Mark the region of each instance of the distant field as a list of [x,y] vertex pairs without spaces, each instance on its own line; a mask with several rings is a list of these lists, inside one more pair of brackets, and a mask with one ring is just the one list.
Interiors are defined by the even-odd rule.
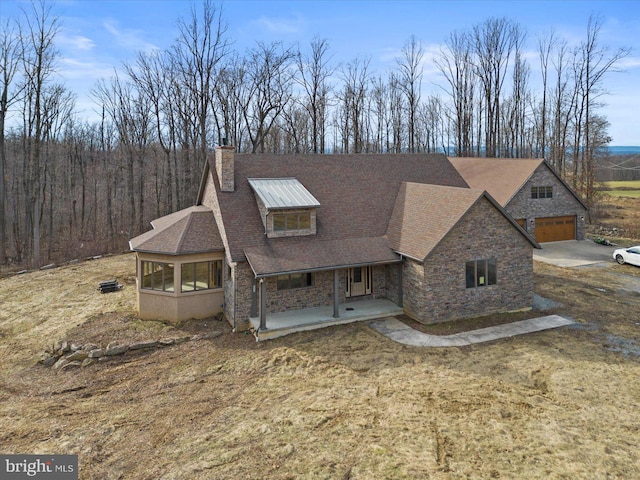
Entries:
[[640,179],[635,181],[616,181],[602,182],[603,191],[607,194],[613,196],[619,197],[623,197],[640,198]]

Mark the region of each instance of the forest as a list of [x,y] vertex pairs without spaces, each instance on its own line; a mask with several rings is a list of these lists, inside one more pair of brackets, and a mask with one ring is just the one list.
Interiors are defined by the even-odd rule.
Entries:
[[[617,71],[630,49],[613,50],[600,42],[601,16],[591,15],[582,40],[573,45],[553,31],[533,37],[521,25],[508,18],[488,18],[442,39],[440,51],[432,60],[417,33],[408,37],[390,72],[373,72],[368,57],[360,55],[347,62],[335,62],[330,42],[318,34],[307,46],[257,42],[246,51],[235,51],[222,6],[208,1],[192,5],[189,16],[177,20],[179,35],[165,51],[141,52],[94,86],[91,94],[101,119],[89,123],[75,112],[75,93],[56,81],[60,55],[55,43],[62,24],[51,3],[41,0],[28,4],[20,18],[3,18],[0,33],[0,269],[37,268],[50,263],[127,250],[129,239],[149,229],[149,220],[194,204],[206,157],[224,138],[240,152],[337,154],[383,152],[443,152],[449,156],[524,157],[546,158],[590,206],[596,201],[595,185],[598,166],[607,162],[608,122],[602,113],[608,73]],[[423,71],[425,62],[433,62],[444,78],[438,94],[424,94]],[[533,44],[537,61],[527,60]],[[543,81],[533,83],[532,72]]]

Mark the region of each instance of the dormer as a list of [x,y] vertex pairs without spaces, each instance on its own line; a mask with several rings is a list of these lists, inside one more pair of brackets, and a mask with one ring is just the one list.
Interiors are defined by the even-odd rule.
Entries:
[[316,211],[320,204],[316,198],[295,178],[266,178],[262,179],[250,178],[249,183],[255,194],[267,237],[274,238],[312,235],[316,235]]

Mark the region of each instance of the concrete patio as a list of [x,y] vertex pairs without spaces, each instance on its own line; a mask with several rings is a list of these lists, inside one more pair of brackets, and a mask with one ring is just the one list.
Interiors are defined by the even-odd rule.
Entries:
[[374,299],[370,300],[362,300],[349,302],[339,305],[339,318],[333,318],[333,306],[326,306],[296,310],[278,313],[267,314],[266,324],[267,329],[259,331],[260,319],[256,317],[250,318],[256,340],[260,341],[279,337],[293,333],[355,322],[399,315],[403,313],[403,309],[387,299]]

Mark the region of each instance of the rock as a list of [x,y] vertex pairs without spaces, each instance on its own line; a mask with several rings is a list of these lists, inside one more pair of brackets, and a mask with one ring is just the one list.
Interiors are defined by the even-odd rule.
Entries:
[[66,359],[67,358],[62,357],[53,365],[53,369],[56,370],[58,370],[62,368],[67,364],[70,362]]
[[78,361],[72,361],[67,363],[61,367],[60,368],[61,371],[65,371],[74,368],[80,368],[82,364],[82,362]]
[[159,343],[160,346],[169,346],[174,344],[175,343],[175,339],[160,339],[158,343]]
[[109,344],[104,352],[105,357],[106,356],[110,356],[119,355],[126,353],[129,349],[129,345],[128,345]]
[[222,335],[223,331],[212,331],[214,332],[210,332],[203,334],[198,334],[191,337],[191,340],[195,341],[199,340],[210,339],[216,338]]
[[158,341],[152,340],[154,341],[143,341],[130,344],[129,347],[130,350],[136,350],[143,349],[156,348],[158,345]]
[[67,353],[70,351],[70,347],[67,341],[66,340],[62,342],[61,341],[59,350],[63,353]]
[[89,343],[90,344],[86,344],[82,347],[84,351],[88,351],[95,350],[99,348],[99,346],[95,344]]
[[83,349],[83,347],[84,346],[80,345],[74,343],[71,343],[70,348],[71,352],[75,352]]
[[45,358],[42,360],[42,364],[46,367],[50,367],[54,365],[54,364],[62,357],[58,355],[54,355]]
[[83,368],[91,365],[97,362],[96,361],[96,360],[92,358],[85,358],[82,362],[81,367],[83,367]]
[[97,348],[88,352],[88,357],[91,358],[99,358],[104,356],[104,350],[99,348]]
[[88,358],[88,352],[82,351],[75,351],[67,356],[66,359],[71,362],[76,361],[82,361]]

